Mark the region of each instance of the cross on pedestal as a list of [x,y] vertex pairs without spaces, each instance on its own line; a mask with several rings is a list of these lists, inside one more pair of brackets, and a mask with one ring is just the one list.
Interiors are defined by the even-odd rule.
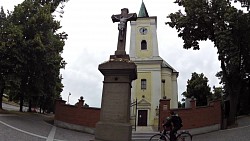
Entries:
[[118,40],[117,49],[115,53],[115,55],[126,55],[125,49],[126,39],[127,23],[129,21],[136,21],[137,17],[137,14],[135,13],[129,13],[129,10],[127,8],[123,8],[122,10],[121,8],[121,14],[116,15],[112,15],[112,17],[111,17],[113,22],[121,22],[118,25],[119,34],[118,36]]

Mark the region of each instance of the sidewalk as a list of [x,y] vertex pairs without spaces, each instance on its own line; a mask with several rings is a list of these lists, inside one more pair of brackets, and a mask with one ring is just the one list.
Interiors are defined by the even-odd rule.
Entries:
[[237,127],[235,127],[235,128],[247,126],[250,126],[250,115],[243,115],[245,116],[241,116],[237,117]]

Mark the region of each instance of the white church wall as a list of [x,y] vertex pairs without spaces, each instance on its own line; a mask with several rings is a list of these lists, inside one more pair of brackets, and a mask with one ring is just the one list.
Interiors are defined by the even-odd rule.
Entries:
[[155,110],[157,107],[158,105],[159,107],[159,101],[161,98],[161,81],[158,80],[161,80],[161,73],[160,69],[156,71],[152,71],[152,84],[151,82],[152,87],[151,92],[152,90],[151,94],[152,92],[151,97],[152,97],[151,100],[152,98],[151,103],[151,113],[150,117],[151,121],[151,125],[153,125],[155,116],[156,114]]

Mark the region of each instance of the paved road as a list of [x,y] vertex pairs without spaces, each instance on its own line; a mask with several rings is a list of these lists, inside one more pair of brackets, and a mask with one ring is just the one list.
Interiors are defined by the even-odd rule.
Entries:
[[[94,135],[84,133],[65,129],[54,126],[44,121],[50,117],[44,115],[24,113],[19,114],[0,114],[0,141],[58,141],[88,141],[94,139]],[[246,117],[243,117],[238,120],[239,127],[231,129],[218,131],[194,136],[193,141],[250,141],[250,116]],[[151,134],[133,134],[133,141],[147,141]]]
[[[19,107],[7,104],[3,103],[2,102],[2,106],[5,110],[12,111],[19,111]],[[27,111],[28,109],[28,107],[23,106],[23,111]]]
[[94,136],[92,135],[74,131],[64,129],[56,127],[44,121],[47,117],[35,114],[30,114],[25,113],[16,115],[12,114],[0,114],[0,140],[3,141],[56,141],[88,141],[94,138]]
[[233,129],[223,130],[215,132],[205,134],[194,136],[194,137],[193,141],[250,141],[250,126],[245,126],[247,127],[242,127]]
[[200,135],[194,136],[194,140],[192,141],[250,141],[250,116],[245,116],[243,117],[239,117],[237,121],[238,125],[238,127],[230,129],[217,131],[215,132],[208,133]]
[[[0,141],[87,141],[92,140],[94,139],[94,135],[84,133],[65,129],[57,127],[54,126],[44,121],[51,119],[51,116],[38,114],[23,113],[19,113],[17,114],[0,114]],[[3,109],[8,110],[14,111],[18,111],[20,107],[17,107],[3,103]]]

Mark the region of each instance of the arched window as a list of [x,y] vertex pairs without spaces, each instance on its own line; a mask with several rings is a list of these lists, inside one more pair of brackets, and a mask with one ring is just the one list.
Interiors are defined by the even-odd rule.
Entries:
[[146,40],[142,40],[141,43],[141,50],[147,50],[147,44]]

